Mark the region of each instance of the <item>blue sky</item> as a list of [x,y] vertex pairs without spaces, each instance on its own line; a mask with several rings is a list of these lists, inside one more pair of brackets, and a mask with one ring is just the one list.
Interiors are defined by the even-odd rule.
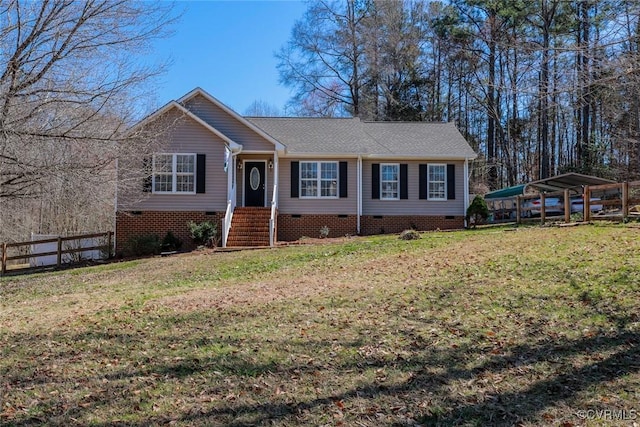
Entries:
[[172,63],[157,88],[157,103],[161,105],[178,98],[198,86],[241,114],[257,99],[278,107],[284,115],[284,105],[290,97],[290,90],[279,84],[274,54],[288,40],[295,20],[301,18],[307,6],[299,1],[283,1],[188,1],[176,3],[176,9],[185,11],[172,37],[157,42],[154,54],[162,58],[169,58]]

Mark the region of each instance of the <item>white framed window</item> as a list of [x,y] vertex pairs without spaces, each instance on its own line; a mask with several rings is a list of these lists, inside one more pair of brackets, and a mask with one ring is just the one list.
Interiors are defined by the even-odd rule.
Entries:
[[399,164],[384,164],[380,164],[380,200],[397,200],[400,198],[399,189],[400,176],[399,168],[400,170]]
[[338,162],[319,162],[300,161],[300,198],[338,198]]
[[152,188],[154,193],[168,193],[195,194],[196,166],[196,154],[188,153],[164,153],[154,155],[153,160],[153,177]]
[[427,196],[428,200],[447,200],[447,191],[446,184],[447,170],[445,164],[428,164],[428,171],[427,186],[428,192]]

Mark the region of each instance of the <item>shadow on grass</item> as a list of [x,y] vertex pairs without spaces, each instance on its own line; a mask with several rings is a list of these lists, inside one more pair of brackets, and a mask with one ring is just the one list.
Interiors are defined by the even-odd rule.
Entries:
[[[195,384],[202,378],[234,376],[237,380],[250,381],[262,375],[272,375],[285,382],[294,375],[309,376],[322,367],[300,362],[284,365],[269,363],[254,363],[245,355],[232,352],[205,358],[150,358],[139,361],[140,365],[113,369],[105,374],[94,373],[94,377],[72,377],[56,378],[34,369],[21,372],[2,372],[2,393],[8,396],[15,390],[28,390],[41,383],[54,383],[73,388],[70,384],[90,384],[91,392],[74,400],[63,402],[51,398],[39,408],[36,415],[0,419],[0,425],[28,426],[33,425],[74,425],[73,419],[87,419],[87,415],[99,410],[110,412],[123,410],[123,421],[94,421],[93,426],[141,426],[165,424],[171,422],[181,425],[269,425],[280,422],[291,425],[305,422],[300,417],[307,411],[328,413],[336,409],[336,402],[347,404],[356,399],[384,403],[385,397],[402,398],[412,405],[424,400],[427,393],[436,397],[437,405],[415,414],[412,424],[435,426],[462,425],[516,425],[522,422],[542,424],[544,411],[559,405],[575,406],[580,393],[601,382],[610,382],[629,374],[637,374],[640,369],[640,333],[621,330],[607,335],[597,335],[574,340],[567,339],[549,340],[503,348],[502,353],[487,357],[483,350],[470,345],[446,349],[429,348],[423,343],[406,357],[398,357],[393,360],[362,357],[357,360],[330,366],[336,376],[356,370],[376,368],[393,368],[410,374],[407,380],[391,385],[372,381],[339,393],[324,393],[315,398],[295,397],[288,401],[264,394],[260,399],[218,401],[206,408],[187,408],[180,413],[149,415],[152,396],[139,392],[147,381],[151,387],[156,383],[191,378]],[[561,363],[563,369],[550,376],[536,379],[517,391],[507,391],[463,397],[451,391],[450,384],[481,378],[491,374],[503,374],[515,368],[532,366],[541,363]],[[130,333],[116,333],[100,337],[126,346],[130,352],[144,351]],[[321,353],[331,351],[330,343],[289,343],[294,353]],[[202,379],[202,393],[225,394],[225,384]],[[81,363],[83,354],[62,349],[56,357]],[[361,413],[357,418],[359,425],[376,425],[376,418]],[[245,342],[215,339],[218,344],[233,347],[241,347]],[[74,340],[91,340],[97,337],[95,332],[73,336]],[[361,341],[343,342],[343,346],[361,348],[368,338]],[[159,346],[170,346],[180,341],[168,335]],[[482,358],[486,361],[472,368],[466,368],[464,364]],[[576,357],[583,357],[590,362],[577,365],[572,362]],[[38,337],[16,336],[15,340],[38,340]],[[141,411],[147,411],[140,419],[132,415]],[[404,425],[399,420],[389,425]]]
[[[501,425],[510,426],[525,421],[535,422],[545,409],[562,402],[568,402],[582,391],[599,382],[609,381],[640,370],[640,357],[637,347],[640,343],[640,335],[636,333],[624,333],[608,337],[599,337],[539,346],[520,346],[510,350],[510,355],[502,357],[496,356],[479,368],[468,370],[452,367],[444,374],[432,375],[421,369],[405,383],[389,387],[374,383],[342,393],[326,396],[290,405],[266,403],[258,405],[235,406],[223,406],[212,411],[196,415],[185,415],[181,420],[190,423],[222,417],[231,426],[251,425],[256,424],[265,425],[282,416],[292,416],[321,407],[329,409],[335,406],[336,402],[347,402],[356,398],[378,398],[383,395],[404,396],[414,392],[428,390],[435,394],[444,394],[444,405],[452,409],[414,419],[419,425],[444,426],[465,424],[470,425]],[[486,396],[482,402],[471,404],[461,401],[444,389],[445,385],[455,380],[470,379],[481,376],[487,372],[498,373],[517,364],[529,364],[565,358],[578,354],[587,354],[598,351],[608,351],[615,348],[619,349],[605,359],[580,367],[569,369],[564,373],[532,383],[529,387],[521,391]],[[437,364],[444,360],[454,360],[468,357],[459,353],[465,349],[459,349],[441,354],[434,354]],[[244,414],[254,414],[250,422],[233,422],[234,418]],[[430,359],[408,361],[414,369],[417,363],[433,364]],[[351,365],[342,369],[352,369]]]

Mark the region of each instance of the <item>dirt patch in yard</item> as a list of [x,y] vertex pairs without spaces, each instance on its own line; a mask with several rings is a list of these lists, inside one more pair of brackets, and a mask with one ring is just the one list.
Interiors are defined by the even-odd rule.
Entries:
[[[447,270],[459,265],[483,264],[489,257],[500,256],[509,250],[508,245],[500,245],[490,252],[485,250],[486,244],[483,239],[470,236],[462,242],[456,241],[438,248],[422,250],[422,256],[406,253],[389,255],[381,254],[368,259],[342,260],[333,264],[292,267],[297,271],[289,275],[284,271],[270,273],[255,281],[237,282],[219,287],[193,290],[177,296],[168,296],[152,303],[178,312],[215,307],[223,308],[238,304],[255,305],[292,300],[304,301],[320,296],[325,296],[333,292],[366,292],[373,289],[384,290],[386,286],[397,286],[398,277],[406,281],[407,285],[426,282]],[[366,238],[343,237],[330,239],[306,239],[293,245],[323,245],[329,246]],[[447,233],[432,235],[432,238],[447,239]],[[303,276],[298,273],[301,269],[305,272]],[[503,230],[494,233],[504,234]]]

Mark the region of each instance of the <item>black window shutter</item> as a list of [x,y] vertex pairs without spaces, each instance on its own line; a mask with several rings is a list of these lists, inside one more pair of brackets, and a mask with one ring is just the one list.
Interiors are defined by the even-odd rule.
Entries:
[[299,198],[299,161],[292,161],[291,164],[291,198]]
[[400,199],[408,199],[408,165],[406,164],[400,164]]
[[339,163],[339,198],[347,198],[347,184],[348,164],[345,160]]
[[428,185],[427,184],[428,169],[428,165],[424,164],[419,164],[419,199],[428,199],[427,189]]
[[196,159],[196,193],[205,193],[206,169],[206,154],[197,154]]
[[453,164],[448,164],[447,167],[447,200],[451,200],[455,199],[455,165]]
[[152,158],[143,158],[143,176],[142,191],[146,193],[148,192],[152,192],[152,179],[153,175],[152,164]]
[[372,164],[372,199],[380,199],[380,164],[379,164],[373,163],[375,164]]

